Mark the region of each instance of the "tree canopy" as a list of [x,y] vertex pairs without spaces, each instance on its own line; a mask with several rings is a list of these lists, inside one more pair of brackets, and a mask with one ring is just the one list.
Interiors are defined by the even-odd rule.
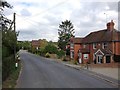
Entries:
[[75,31],[74,33],[74,27],[71,21],[69,20],[64,20],[66,21],[62,21],[60,25],[59,23],[58,35],[59,35],[58,45],[60,49],[65,50],[67,44],[72,36],[74,36]]

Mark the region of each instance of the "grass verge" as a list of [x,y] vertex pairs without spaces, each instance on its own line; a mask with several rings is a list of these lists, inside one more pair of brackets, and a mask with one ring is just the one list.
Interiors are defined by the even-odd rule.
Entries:
[[19,75],[21,68],[21,62],[19,61],[18,69],[17,67],[16,70],[5,80],[2,84],[2,88],[15,88],[15,86],[16,86]]

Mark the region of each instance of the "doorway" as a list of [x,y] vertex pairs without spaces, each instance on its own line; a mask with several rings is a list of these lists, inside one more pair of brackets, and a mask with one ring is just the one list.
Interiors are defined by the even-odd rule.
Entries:
[[97,55],[97,63],[103,63],[102,58],[104,56],[100,55]]
[[110,56],[106,56],[106,63],[110,63]]

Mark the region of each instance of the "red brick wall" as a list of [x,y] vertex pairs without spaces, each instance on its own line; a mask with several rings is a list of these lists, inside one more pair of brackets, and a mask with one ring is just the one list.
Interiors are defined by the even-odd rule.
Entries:
[[93,44],[90,44],[90,63],[94,62],[93,61],[93,55],[96,49],[93,49]]
[[116,55],[120,55],[120,42],[116,42],[115,45],[115,53]]
[[81,45],[79,44],[74,44],[74,60],[78,60],[78,51],[81,47]]
[[84,59],[84,54],[82,54],[82,61],[83,59],[82,63],[85,64],[88,62],[89,62],[90,56],[90,55],[89,53],[88,59]]

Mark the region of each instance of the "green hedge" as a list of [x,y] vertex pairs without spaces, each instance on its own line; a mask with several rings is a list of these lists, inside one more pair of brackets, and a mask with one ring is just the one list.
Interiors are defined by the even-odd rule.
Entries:
[[65,56],[65,52],[62,50],[58,51],[57,54],[58,58],[63,58],[61,57]]
[[15,72],[15,60],[14,55],[10,55],[12,56],[7,57],[2,60],[2,81],[4,81],[14,70]]

